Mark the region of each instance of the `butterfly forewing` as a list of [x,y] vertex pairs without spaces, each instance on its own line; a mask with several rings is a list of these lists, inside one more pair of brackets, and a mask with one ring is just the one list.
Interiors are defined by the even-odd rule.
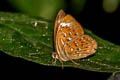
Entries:
[[62,10],[60,10],[56,18],[54,30],[54,44],[56,49],[56,35],[59,25],[61,21],[65,15],[64,11]]
[[75,38],[77,37],[75,36],[79,36],[84,34],[84,32],[80,24],[70,15],[66,15],[65,17],[61,19],[60,24],[59,23],[56,35],[56,45],[58,46],[56,46],[58,54],[63,61],[65,61],[69,60],[69,59],[66,53],[65,53],[64,49],[68,44],[69,46],[69,42],[73,40]]

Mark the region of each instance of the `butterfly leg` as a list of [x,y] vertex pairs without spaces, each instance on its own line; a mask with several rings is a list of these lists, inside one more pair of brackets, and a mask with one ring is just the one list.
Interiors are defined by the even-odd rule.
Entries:
[[57,59],[55,57],[53,63],[54,64],[56,64]]
[[67,55],[67,58],[76,65],[80,65],[80,64],[76,62],[72,59],[68,56],[70,55]]
[[70,58],[65,48],[65,54],[68,59],[76,65],[80,65],[80,64],[76,62],[72,59]]
[[80,64],[71,59],[70,58],[71,62],[72,62],[76,65],[80,65]]
[[62,60],[60,59],[58,59],[62,65],[62,69],[64,69],[64,65]]

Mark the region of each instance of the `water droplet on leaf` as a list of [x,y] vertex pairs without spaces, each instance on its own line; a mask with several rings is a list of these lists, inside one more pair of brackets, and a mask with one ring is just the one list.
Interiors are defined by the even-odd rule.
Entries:
[[47,38],[47,40],[50,40],[50,38]]
[[20,48],[23,48],[23,46],[20,46]]
[[42,36],[46,36],[44,33]]
[[48,29],[48,26],[45,26],[45,29]]
[[6,40],[4,38],[1,40]]
[[38,50],[40,49],[36,49],[36,52],[40,51]]

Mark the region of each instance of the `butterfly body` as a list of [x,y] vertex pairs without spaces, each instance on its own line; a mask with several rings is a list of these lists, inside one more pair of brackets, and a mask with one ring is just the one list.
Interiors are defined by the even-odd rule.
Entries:
[[88,35],[84,34],[84,31],[81,25],[70,15],[68,13],[66,16],[63,10],[60,10],[56,18],[56,20],[54,30],[54,41],[56,52],[55,54],[54,52],[53,58],[56,58],[60,60],[61,61],[67,61],[71,60],[76,59],[84,58],[95,53],[97,48],[97,43],[93,38]]

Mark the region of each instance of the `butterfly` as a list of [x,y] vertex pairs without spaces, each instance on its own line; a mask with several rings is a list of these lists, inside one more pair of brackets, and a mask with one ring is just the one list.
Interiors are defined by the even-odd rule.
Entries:
[[87,57],[90,55],[94,54],[96,52],[97,46],[97,42],[93,38],[88,35],[84,34],[84,31],[82,27],[78,21],[73,17],[69,14],[64,14],[66,13],[62,10],[61,9],[58,13],[57,17],[56,18],[54,29],[54,44],[56,52],[53,53],[52,56],[55,60],[55,64],[56,63],[56,59],[57,59],[62,63],[66,61],[71,61],[76,64],[78,64],[73,60],[78,59],[79,59]]

